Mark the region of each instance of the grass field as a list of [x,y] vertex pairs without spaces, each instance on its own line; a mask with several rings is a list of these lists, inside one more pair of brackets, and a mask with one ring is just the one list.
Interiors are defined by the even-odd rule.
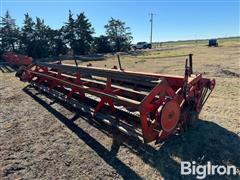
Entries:
[[[129,53],[130,54],[121,53],[121,62],[124,69],[134,71],[184,75],[184,62],[188,53],[193,53],[193,67],[194,73],[202,73],[204,77],[216,78],[216,87],[204,107],[197,122],[186,132],[180,136],[175,137],[159,146],[155,147],[132,140],[98,123],[92,124],[88,118],[81,116],[76,117],[76,113],[69,110],[33,90],[27,92],[23,90],[26,85],[14,77],[14,72],[0,71],[0,179],[56,179],[90,179],[94,178],[103,179],[180,179],[180,161],[195,161],[199,164],[204,164],[208,161],[220,165],[234,165],[240,168],[240,108],[240,38],[234,39],[219,39],[219,47],[206,47],[208,41],[167,43],[156,49]],[[82,66],[90,63],[94,66],[111,68],[118,63],[116,55],[107,54],[99,61],[78,61]],[[238,179],[239,176],[232,177],[224,176],[212,176],[208,179]],[[63,63],[73,63],[73,60],[67,60]],[[193,179],[193,176],[186,176],[185,179]]]

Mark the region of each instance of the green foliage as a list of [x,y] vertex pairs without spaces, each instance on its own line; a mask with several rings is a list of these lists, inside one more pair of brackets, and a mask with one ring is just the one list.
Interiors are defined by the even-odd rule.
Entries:
[[1,41],[0,45],[1,47],[1,51],[17,51],[19,47],[18,48],[19,42],[19,33],[20,33],[18,28],[16,27],[15,20],[11,18],[11,17],[8,11],[7,11],[4,17],[1,18],[0,29],[0,37]]
[[72,49],[74,54],[88,54],[90,50],[93,39],[92,34],[94,33],[94,29],[93,29],[91,24],[84,14],[83,12],[78,15],[77,16],[76,20],[73,19],[73,15],[70,10],[69,13],[68,21],[65,26],[64,29],[65,38],[71,48]]
[[23,27],[21,28],[20,45],[20,51],[23,55],[24,54],[30,55],[31,53],[32,47],[34,44],[35,35],[35,31],[34,28],[35,24],[32,19],[29,15],[28,12],[26,15],[25,13],[25,18],[23,23]]
[[66,43],[64,41],[62,30],[63,29],[57,30],[55,30],[49,29],[48,36],[49,34],[49,47],[50,45],[49,50],[51,52],[49,52],[51,56],[58,57],[59,55],[63,55],[67,53],[68,49]]
[[35,21],[32,18],[28,13],[26,14],[23,23],[23,25],[20,30],[16,25],[14,19],[12,19],[8,11],[7,11],[4,17],[1,18],[0,27],[0,53],[11,51],[27,55],[35,58],[54,57],[66,54],[70,47],[74,54],[103,53],[122,51],[129,51],[132,38],[129,27],[125,27],[125,23],[119,20],[111,18],[111,19],[105,27],[106,29],[106,36],[102,35],[98,37],[93,38],[94,30],[91,23],[88,19],[83,12],[76,16],[76,18],[73,17],[73,13],[69,10],[68,20],[62,28],[55,30],[51,29],[49,26],[45,25],[44,20],[37,17]]
[[50,31],[50,28],[44,24],[44,20],[39,19],[37,16],[36,21],[34,28],[35,31],[33,40],[33,44],[31,44],[31,52],[30,50],[29,55],[35,58],[37,58],[48,57],[49,53],[49,36],[48,32]]
[[109,24],[105,25],[106,31],[107,36],[108,36],[113,47],[113,51],[117,52],[118,51],[127,51],[130,49],[132,37],[130,32],[130,28],[129,27],[125,27],[125,22],[123,22],[118,19],[111,18],[108,22],[108,23]]
[[64,38],[66,42],[71,46],[69,47],[72,47],[75,39],[75,20],[73,19],[73,15],[71,11],[69,10],[68,22],[66,22],[64,27],[63,28]]
[[95,37],[94,39],[93,48],[93,52],[100,53],[107,53],[112,52],[112,48],[111,47],[109,38],[106,36],[101,35],[100,37]]
[[62,31],[60,30],[54,30],[44,24],[44,21],[37,17],[36,19],[36,23],[34,22],[33,21],[31,17],[27,14],[25,16],[24,24],[21,30],[22,34],[21,35],[21,53],[26,54],[32,57],[36,58],[40,58],[52,56],[58,56],[61,54],[66,54],[67,52],[67,47],[63,40]]

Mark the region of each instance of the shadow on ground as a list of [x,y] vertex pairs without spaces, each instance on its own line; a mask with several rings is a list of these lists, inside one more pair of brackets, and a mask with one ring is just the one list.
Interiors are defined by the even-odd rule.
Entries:
[[[22,90],[54,115],[59,121],[63,123],[83,141],[90,147],[108,164],[113,168],[125,179],[141,179],[140,175],[128,166],[116,156],[121,146],[122,147],[130,148],[131,153],[135,154],[141,158],[144,162],[159,171],[161,175],[164,179],[196,179],[192,176],[188,176],[180,177],[180,161],[196,161],[197,164],[201,164],[205,165],[210,160],[212,164],[219,165],[235,165],[239,170],[240,164],[240,139],[238,135],[233,133],[213,122],[200,119],[193,124],[195,125],[182,135],[173,137],[160,146],[160,148],[156,148],[147,144],[144,144],[138,140],[131,138],[124,138],[124,135],[111,128],[101,124],[88,115],[79,112],[71,119],[66,118],[63,114],[55,109],[49,104],[36,94],[28,86]],[[73,121],[79,119],[83,119],[106,134],[110,134],[114,140],[110,151],[106,149],[103,145],[86,132]],[[240,176],[209,176],[205,179],[238,179]]]
[[0,71],[3,73],[10,73],[14,72],[19,68],[10,65],[6,63],[1,63],[0,66]]

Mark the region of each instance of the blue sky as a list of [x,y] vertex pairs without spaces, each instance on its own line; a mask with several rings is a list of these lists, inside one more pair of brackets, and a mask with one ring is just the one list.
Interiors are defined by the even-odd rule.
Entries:
[[104,26],[111,17],[120,19],[126,22],[126,25],[130,27],[134,38],[134,42],[141,41],[149,41],[150,35],[150,28],[149,13],[151,12],[155,14],[153,24],[153,41],[162,41],[177,40],[196,39],[222,37],[229,36],[240,36],[239,27],[239,0],[187,0],[148,0],[150,1],[144,0],[120,0],[116,1],[104,0],[25,0],[1,0],[1,16],[5,14],[6,10],[9,10],[13,18],[16,19],[16,23],[21,26],[24,18],[24,14],[28,12],[34,19],[37,16],[44,19],[46,24],[54,28],[58,28],[62,26],[67,19],[69,8],[76,15],[83,11],[90,20],[96,32],[95,36],[106,33],[105,32]]

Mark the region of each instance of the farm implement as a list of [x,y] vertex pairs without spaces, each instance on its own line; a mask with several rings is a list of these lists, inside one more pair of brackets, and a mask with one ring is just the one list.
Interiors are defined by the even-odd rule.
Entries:
[[91,113],[93,117],[109,125],[117,128],[122,132],[128,135],[137,137],[144,140],[147,143],[154,141],[157,143],[164,141],[170,137],[183,131],[191,122],[191,120],[197,118],[202,108],[215,86],[215,80],[211,79],[203,78],[201,74],[194,75],[192,69],[192,56],[190,55],[185,64],[185,72],[183,76],[164,75],[160,74],[137,72],[128,71],[115,67],[111,69],[93,67],[92,65],[84,66],[61,64],[63,63],[50,63],[36,62],[17,72],[17,76],[24,82],[28,82],[37,89],[48,94],[62,102],[69,104],[76,109],[85,113]]
[[18,66],[27,66],[31,64],[32,64],[32,58],[27,56],[22,55],[11,52],[7,52],[3,54],[1,55],[3,56],[1,56],[3,60],[4,60],[11,65]]

